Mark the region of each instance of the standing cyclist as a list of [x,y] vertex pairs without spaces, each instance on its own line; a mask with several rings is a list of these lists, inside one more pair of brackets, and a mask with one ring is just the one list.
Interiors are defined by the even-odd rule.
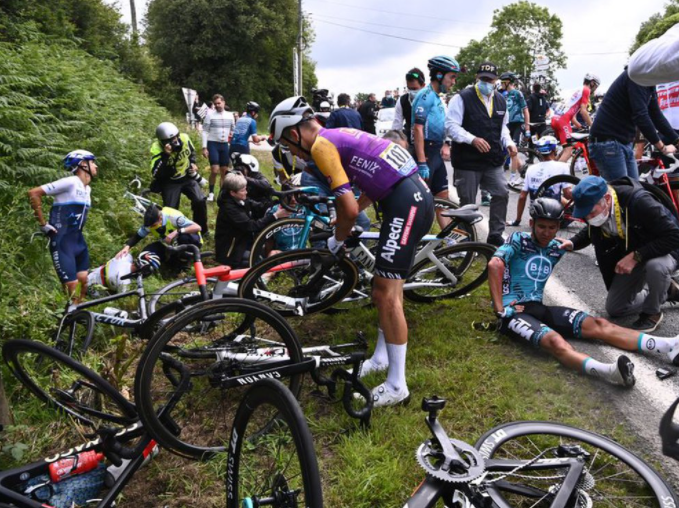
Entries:
[[[390,141],[353,129],[325,129],[320,127],[304,97],[291,97],[280,103],[272,112],[269,127],[275,141],[286,144],[293,154],[314,162],[320,171],[328,180],[336,198],[338,216],[334,236],[328,240],[328,247],[332,253],[336,253],[349,235],[359,213],[373,201],[378,201],[384,214],[377,251],[372,297],[377,308],[381,330],[373,357],[364,363],[361,375],[376,371],[388,370],[387,381],[372,390],[375,407],[398,404],[409,399],[405,370],[408,330],[403,309],[403,281],[410,271],[418,242],[429,229],[434,219],[433,199],[429,190],[417,174],[417,165],[405,149]],[[361,190],[362,194],[357,201],[351,188],[352,183]]]
[[246,114],[238,119],[235,125],[230,151],[231,153],[250,154],[249,141],[252,137],[254,144],[258,144],[266,139],[266,137],[257,135],[257,119],[260,108],[257,102],[249,101],[246,106]]
[[[91,189],[89,185],[93,177],[97,175],[98,168],[95,162],[95,156],[90,152],[83,150],[76,150],[67,154],[63,161],[64,168],[73,175],[32,189],[28,191],[31,207],[43,233],[50,238],[49,248],[58,277],[75,303],[79,303],[86,295],[89,264],[89,253],[82,231],[85,225],[88,211],[91,205]],[[42,196],[54,196],[54,202],[50,212],[49,222],[45,221],[42,210]],[[80,283],[80,293],[76,295],[78,283]]]
[[202,144],[202,156],[209,159],[211,173],[209,177],[209,194],[207,200],[211,202],[214,201],[215,187],[217,175],[221,175],[220,184],[222,184],[230,164],[230,153],[229,142],[236,120],[233,113],[226,110],[226,104],[223,96],[216,93],[213,97],[213,103],[214,109],[210,110],[203,121]]
[[[447,170],[441,153],[446,136],[445,129],[445,108],[438,93],[446,93],[456,81],[457,74],[461,68],[455,59],[444,56],[438,56],[428,60],[428,66],[430,73],[430,84],[419,91],[413,102],[412,111],[413,146],[420,176],[428,181],[428,185],[435,197],[449,199]],[[450,222],[438,214],[443,210],[437,210],[437,219],[441,227]]]

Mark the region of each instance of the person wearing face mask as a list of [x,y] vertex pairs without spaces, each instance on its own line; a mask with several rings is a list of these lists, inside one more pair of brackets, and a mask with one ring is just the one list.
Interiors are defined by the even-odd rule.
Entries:
[[599,176],[587,176],[573,189],[574,217],[586,220],[589,225],[571,239],[562,242],[562,248],[569,250],[579,250],[593,244],[600,271],[607,289],[606,310],[613,317],[639,312],[639,317],[630,327],[645,333],[655,330],[663,319],[662,304],[667,301],[679,302],[679,284],[672,279],[672,275],[677,269],[679,257],[679,220],[674,211],[666,207],[638,182],[627,176],[608,183]]
[[[428,66],[430,73],[430,83],[418,92],[413,102],[411,118],[413,143],[418,170],[421,177],[426,180],[432,193],[436,197],[448,199],[449,195],[447,170],[442,155],[446,135],[445,128],[445,107],[438,94],[448,92],[455,83],[457,75],[460,71],[460,66],[455,59],[445,56],[438,56],[428,60]],[[442,229],[450,220],[439,214],[444,210],[436,209],[437,221]]]
[[[407,93],[403,94],[396,103],[394,115],[394,119],[392,125],[392,130],[404,131],[408,143],[412,143],[411,133],[412,119],[412,104],[417,94],[425,85],[425,80],[423,72],[417,68],[412,68],[406,75]],[[411,150],[411,155],[415,152]]]
[[452,164],[454,168],[454,183],[460,198],[460,205],[475,203],[480,186],[491,193],[488,243],[499,246],[504,243],[503,233],[505,226],[508,201],[508,190],[503,168],[505,148],[513,158],[518,152],[507,127],[508,120],[506,100],[494,89],[498,77],[497,67],[490,62],[482,62],[479,67],[476,75],[477,83],[472,87],[464,89],[452,99],[446,117],[446,131],[453,141],[452,152]]
[[200,185],[206,183],[197,171],[195,147],[186,133],[180,133],[177,127],[171,122],[163,122],[156,128],[156,138],[151,147],[151,170],[153,178],[150,188],[152,192],[161,193],[164,206],[174,209],[179,209],[181,193],[187,196],[191,202],[194,222],[200,225],[204,236],[208,234],[206,199]]
[[396,99],[393,96],[393,94],[391,90],[386,90],[384,96],[381,101],[380,106],[382,108],[390,108],[395,107],[396,103]]
[[351,101],[351,97],[345,93],[338,94],[337,102],[338,108],[331,112],[326,122],[325,128],[331,129],[345,127],[363,130],[363,122],[360,113],[350,107]]

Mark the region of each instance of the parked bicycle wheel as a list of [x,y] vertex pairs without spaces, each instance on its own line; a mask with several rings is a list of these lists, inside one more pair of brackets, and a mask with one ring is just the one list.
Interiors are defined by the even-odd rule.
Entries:
[[[621,507],[638,506],[653,507],[676,506],[677,499],[665,481],[644,461],[617,443],[597,434],[558,423],[525,421],[503,424],[489,431],[478,440],[475,446],[488,461],[487,468],[492,472],[484,479],[487,491],[498,506],[527,507],[549,507],[565,481],[568,467],[553,460],[557,457],[570,457],[584,460],[585,474],[580,476],[580,483],[576,490],[578,499],[572,499],[565,505],[574,507],[605,506]],[[522,462],[527,462],[527,467],[511,471]],[[497,467],[504,463],[513,466],[508,468]],[[493,484],[493,478],[502,478]]]
[[465,242],[434,251],[438,263],[434,263],[429,259],[425,259],[414,266],[405,285],[420,285],[422,286],[404,290],[404,296],[412,301],[421,302],[429,302],[442,298],[450,298],[464,296],[478,287],[488,278],[488,263],[495,252],[495,247],[487,243]]
[[[148,313],[150,316],[164,306],[185,298],[190,298],[200,294],[197,282],[195,277],[188,277],[174,281],[151,294],[148,303]],[[217,278],[212,277],[207,279],[207,284],[208,292],[211,293],[212,286],[217,282]]]
[[[261,378],[268,377],[282,378],[295,396],[299,393],[302,374],[285,374],[284,367],[302,362],[302,355],[298,340],[287,322],[268,308],[255,302],[232,298],[222,298],[198,303],[178,316],[150,341],[139,362],[135,379],[135,401],[145,427],[160,444],[183,456],[195,458],[206,458],[216,452],[226,451],[231,422],[246,388]],[[244,320],[249,322],[247,331],[239,331]],[[169,405],[173,406],[167,415],[163,408]]]
[[80,310],[66,316],[60,323],[59,328],[55,334],[54,339],[55,347],[69,356],[80,356],[87,350],[91,342],[94,332],[95,322],[91,312],[84,310]]
[[286,317],[323,311],[343,300],[353,289],[358,278],[358,271],[356,265],[345,257],[336,258],[326,250],[301,249],[294,251],[284,252],[268,258],[249,270],[239,286],[239,297],[261,302]]
[[580,179],[590,174],[588,163],[585,157],[584,152],[581,148],[573,150],[570,166],[570,175],[579,179]]
[[[312,242],[308,239],[305,245],[300,245],[301,235],[305,225],[305,220],[300,218],[288,218],[275,221],[262,229],[255,239],[251,248],[249,261],[250,266],[254,266],[269,256],[271,251],[275,248],[275,238],[281,235],[287,237],[290,241],[296,245],[296,249],[309,248],[313,248]],[[327,226],[318,220],[315,220],[311,225],[309,232],[309,236],[321,231],[329,230]],[[319,245],[315,245],[316,248],[325,248],[325,243],[323,240]]]
[[3,358],[16,378],[41,400],[60,412],[74,417],[84,424],[95,427],[104,422],[127,426],[138,420],[137,413],[133,404],[126,400],[110,383],[90,369],[62,352],[40,342],[16,339],[6,342],[2,349]]
[[251,506],[294,507],[323,507],[320,475],[311,434],[298,402],[289,390],[277,380],[268,379],[259,382],[250,388],[240,404],[234,421],[229,444],[229,466],[227,470],[227,508],[238,508]]

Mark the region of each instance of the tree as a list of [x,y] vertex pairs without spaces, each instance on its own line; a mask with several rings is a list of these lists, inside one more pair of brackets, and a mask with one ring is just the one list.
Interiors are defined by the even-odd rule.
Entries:
[[533,69],[533,63],[536,56],[543,55],[549,58],[549,68],[545,72],[550,79],[554,79],[555,71],[566,66],[566,57],[562,50],[562,22],[558,16],[550,14],[548,9],[524,0],[520,1],[495,10],[490,32],[480,41],[473,40],[458,53],[457,60],[470,71],[458,77],[458,87],[462,88],[474,82],[474,72],[482,61],[488,60],[497,65],[500,72],[512,71],[528,80]]
[[[298,22],[297,1],[290,0],[151,0],[146,19],[146,37],[151,51],[167,69],[171,83],[196,89],[204,98],[216,93],[224,94],[228,105],[234,109],[242,109],[247,101],[255,100],[266,109],[293,94],[292,50],[296,43]],[[307,56],[304,62],[304,86],[306,91],[316,84],[314,66]],[[306,33],[305,40],[312,40],[314,34]]]
[[671,0],[666,6],[665,11],[662,15],[658,13],[653,15],[646,21],[642,23],[634,42],[630,49],[630,55],[643,44],[664,34],[670,28],[679,22],[679,0]]

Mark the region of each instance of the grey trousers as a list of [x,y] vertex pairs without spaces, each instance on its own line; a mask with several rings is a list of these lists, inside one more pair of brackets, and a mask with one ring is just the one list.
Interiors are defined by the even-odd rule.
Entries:
[[674,257],[669,254],[664,256],[651,259],[635,267],[631,274],[616,274],[607,296],[606,303],[606,312],[613,317],[642,312],[648,314],[656,314],[660,312],[660,306],[666,301],[671,275],[677,268],[677,263]]
[[509,193],[503,168],[501,166],[496,168],[490,168],[480,171],[473,171],[454,168],[454,184],[457,190],[461,205],[476,203],[479,186],[491,193],[491,200],[489,214],[489,237],[503,234],[505,227]]

